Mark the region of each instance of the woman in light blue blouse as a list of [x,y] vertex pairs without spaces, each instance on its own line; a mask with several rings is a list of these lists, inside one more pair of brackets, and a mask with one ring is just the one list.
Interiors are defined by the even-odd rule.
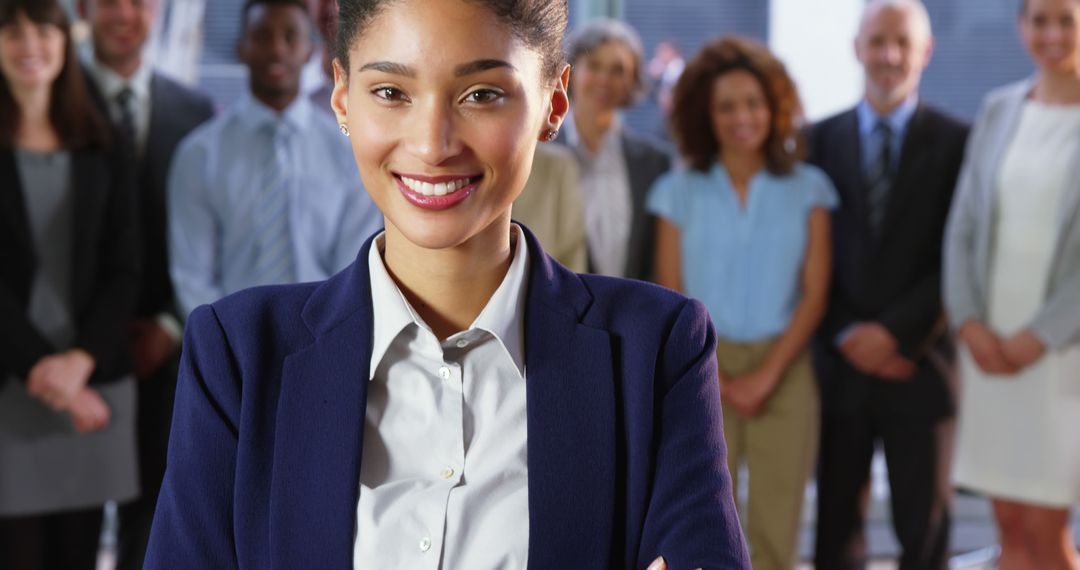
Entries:
[[668,173],[653,186],[647,205],[658,216],[656,266],[659,283],[702,300],[709,310],[719,337],[718,353],[729,464],[733,477],[744,460],[751,478],[745,516],[754,569],[784,569],[793,567],[803,493],[815,461],[818,432],[818,397],[806,345],[825,310],[830,269],[829,210],[837,205],[837,194],[825,174],[800,160],[802,146],[797,129],[800,109],[796,88],[783,66],[766,48],[750,40],[727,38],[708,44],[687,67],[675,89],[672,128],[689,168]]

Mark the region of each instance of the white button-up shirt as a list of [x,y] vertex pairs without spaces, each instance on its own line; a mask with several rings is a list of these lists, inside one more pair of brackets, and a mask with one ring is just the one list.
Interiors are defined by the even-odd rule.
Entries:
[[382,260],[383,236],[378,237],[368,253],[374,316],[373,346],[365,421],[354,558],[355,569],[386,568],[433,569],[483,568],[526,569],[529,533],[527,467],[525,358],[523,321],[529,256],[522,230],[513,224],[514,256],[506,276],[470,328],[440,342],[391,279]]

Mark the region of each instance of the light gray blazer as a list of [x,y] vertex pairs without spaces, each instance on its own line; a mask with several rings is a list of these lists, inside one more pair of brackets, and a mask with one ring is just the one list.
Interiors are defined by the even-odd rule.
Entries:
[[[986,322],[991,257],[996,215],[996,180],[1004,155],[1018,125],[1024,103],[1034,83],[1029,79],[996,89],[985,98],[968,141],[965,158],[946,230],[943,279],[943,293],[947,313],[952,326],[958,327],[970,318]],[[1080,153],[1071,158],[1074,175],[1063,200],[1058,221],[1058,229],[1050,275],[1043,305],[1029,324],[1030,329],[1052,350],[1080,342]]]

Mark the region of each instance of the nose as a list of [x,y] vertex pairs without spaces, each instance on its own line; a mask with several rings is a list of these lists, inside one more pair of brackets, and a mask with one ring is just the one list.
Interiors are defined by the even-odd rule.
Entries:
[[408,152],[430,166],[439,166],[461,153],[461,143],[457,131],[457,121],[450,104],[439,102],[429,102],[414,106],[405,127],[408,131],[406,135]]
[[902,49],[898,43],[891,42],[884,45],[883,57],[886,62],[891,65],[895,65],[899,64],[902,58]]

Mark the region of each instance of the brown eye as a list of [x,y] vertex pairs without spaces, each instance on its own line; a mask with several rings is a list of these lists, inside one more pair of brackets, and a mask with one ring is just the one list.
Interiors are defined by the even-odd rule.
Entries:
[[503,97],[502,93],[491,89],[479,89],[469,93],[465,98],[465,102],[470,103],[483,104],[492,103],[499,100]]

